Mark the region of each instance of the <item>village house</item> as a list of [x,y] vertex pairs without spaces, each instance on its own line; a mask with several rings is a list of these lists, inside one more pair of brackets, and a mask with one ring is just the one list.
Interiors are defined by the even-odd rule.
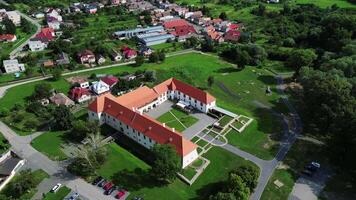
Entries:
[[17,39],[16,35],[10,34],[4,34],[0,35],[0,42],[13,42],[17,40]]
[[85,50],[83,51],[78,53],[77,56],[81,64],[85,64],[86,63],[91,64],[96,62],[95,54],[91,51],[89,50]]
[[80,103],[87,101],[91,99],[91,91],[90,93],[89,89],[80,87],[74,87],[76,88],[72,88],[69,93],[69,97],[74,101]]
[[240,31],[234,30],[230,30],[226,32],[224,36],[224,41],[228,42],[237,43],[240,37]]
[[121,49],[123,55],[125,59],[133,59],[137,57],[137,52],[134,50],[128,47],[123,47],[122,50]]
[[46,20],[48,27],[53,29],[55,30],[59,30],[61,25],[60,20],[59,22],[56,18],[52,17],[47,17],[47,20]]
[[106,62],[106,60],[104,56],[100,55],[96,55],[96,60],[99,65],[100,65]]
[[62,93],[58,93],[49,98],[52,103],[58,106],[61,105],[63,105],[67,107],[70,107],[75,105],[74,101],[73,101],[64,94]]
[[78,76],[74,77],[69,78],[69,80],[68,80],[71,85],[76,85],[76,83],[79,87],[84,88],[88,88],[89,86],[89,82],[87,78],[85,77]]
[[48,43],[48,39],[47,41],[43,39],[36,38],[32,38],[28,43],[29,49],[34,52],[37,51],[43,51],[46,47],[47,49]]
[[56,9],[50,8],[52,9],[50,9],[47,11],[46,16],[48,18],[53,18],[60,22],[64,21],[63,20],[63,19],[62,17]]
[[59,65],[65,65],[70,63],[70,60],[68,54],[67,54],[63,52],[62,52],[58,55],[58,59],[56,60],[56,64]]
[[184,138],[182,134],[177,131],[173,128],[170,128],[154,119],[144,114],[144,113],[169,99],[174,100],[180,100],[207,114],[210,108],[215,107],[215,98],[209,94],[176,79],[171,78],[156,86],[151,89],[145,86],[118,97],[108,94],[100,96],[89,105],[89,120],[93,120],[97,121],[101,124],[106,124],[112,127],[126,135],[149,150],[156,144],[171,144],[175,147],[177,154],[181,157],[182,163],[182,168],[184,168],[193,162],[198,158],[197,145]]
[[48,68],[55,66],[54,65],[54,64],[53,60],[45,60],[43,63],[43,67]]
[[6,13],[6,17],[10,20],[17,26],[19,26],[21,23],[21,18],[20,14],[19,14],[15,11],[7,11]]
[[24,64],[19,63],[17,59],[13,59],[11,60],[3,60],[3,66],[5,73],[12,73],[21,72],[25,71],[25,67]]
[[110,86],[104,82],[100,80],[101,81],[94,82],[92,83],[91,88],[91,89],[95,94],[100,95],[102,94],[110,91]]
[[107,84],[108,86],[109,84],[110,89],[114,86],[119,82],[119,79],[117,77],[113,76],[105,76],[107,77],[102,77],[100,80]]

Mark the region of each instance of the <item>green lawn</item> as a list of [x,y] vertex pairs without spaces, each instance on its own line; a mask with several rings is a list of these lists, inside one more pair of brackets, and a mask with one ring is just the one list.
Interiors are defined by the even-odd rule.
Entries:
[[0,131],[0,154],[5,153],[10,147],[10,145],[6,139]]
[[184,113],[184,112],[174,108],[169,111],[170,112],[165,113],[156,119],[162,123],[166,123],[166,125],[172,128],[174,128],[178,131],[181,132],[183,131],[194,124],[199,120],[194,117],[193,117],[188,114]]
[[65,143],[64,138],[64,132],[60,131],[58,132],[47,132],[39,136],[32,141],[31,145],[37,150],[43,153],[53,160],[63,160],[67,159],[67,157],[63,152],[61,149],[61,144]]
[[71,191],[72,190],[66,187],[67,186],[63,186],[55,193],[51,192],[47,193],[44,199],[42,200],[63,200]]
[[107,161],[101,166],[99,170],[97,170],[97,173],[104,177],[108,179],[111,179],[114,174],[120,171],[125,169],[129,171],[133,171],[134,169],[139,168],[145,170],[149,169],[150,167],[145,163],[123,148],[119,146],[115,143],[112,143],[107,145],[108,155]]
[[308,4],[311,3],[316,5],[322,8],[330,7],[335,4],[339,7],[344,8],[356,8],[356,4],[353,4],[349,2],[346,0],[295,0],[296,3],[304,4]]

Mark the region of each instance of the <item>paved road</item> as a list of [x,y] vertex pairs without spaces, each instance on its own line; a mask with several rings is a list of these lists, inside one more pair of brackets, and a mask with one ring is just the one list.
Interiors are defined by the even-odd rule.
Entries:
[[39,188],[43,191],[49,191],[53,183],[58,182],[62,183],[73,190],[76,191],[83,196],[88,199],[95,200],[114,200],[115,198],[111,196],[104,195],[102,191],[98,188],[84,181],[83,179],[76,177],[68,172],[66,170],[67,162],[56,162],[51,160],[47,157],[33,148],[30,144],[31,141],[28,136],[19,136],[6,125],[0,121],[0,131],[9,142],[12,146],[12,150],[22,157],[22,158],[26,159],[28,167],[32,169],[42,169],[52,177],[47,182],[41,183]]

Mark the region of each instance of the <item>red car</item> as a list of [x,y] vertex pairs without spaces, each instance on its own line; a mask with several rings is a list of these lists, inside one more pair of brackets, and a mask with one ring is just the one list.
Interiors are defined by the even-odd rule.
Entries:
[[126,191],[124,190],[122,190],[118,192],[115,197],[118,199],[122,198],[124,195],[125,197]]
[[113,183],[109,182],[108,183],[104,185],[103,189],[106,190],[108,190],[112,188],[113,187]]

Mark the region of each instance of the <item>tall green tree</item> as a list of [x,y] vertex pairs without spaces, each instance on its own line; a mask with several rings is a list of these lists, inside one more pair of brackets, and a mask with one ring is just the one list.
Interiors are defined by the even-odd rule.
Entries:
[[56,129],[57,130],[68,130],[72,128],[72,122],[74,119],[74,117],[69,108],[63,105],[59,105],[61,106],[56,107],[53,113],[52,127]]

